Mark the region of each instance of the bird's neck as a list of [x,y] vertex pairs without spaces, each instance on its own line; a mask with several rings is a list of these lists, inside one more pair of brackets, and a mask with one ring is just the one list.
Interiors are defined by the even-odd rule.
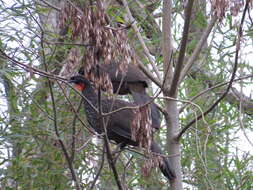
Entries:
[[[90,125],[96,132],[101,133],[101,130],[99,126],[99,119],[98,114],[96,110],[94,110],[94,107],[97,108],[98,102],[98,97],[96,93],[95,92],[92,87],[88,87],[82,92],[85,97],[89,100],[89,104],[87,101],[84,101],[84,104],[86,115],[87,120]],[[92,104],[93,106],[90,105]]]
[[90,102],[91,103],[95,106],[96,106],[98,101],[97,98],[98,98],[97,95],[94,90],[91,86],[87,86],[89,87],[86,87],[84,91],[82,91],[82,93]]

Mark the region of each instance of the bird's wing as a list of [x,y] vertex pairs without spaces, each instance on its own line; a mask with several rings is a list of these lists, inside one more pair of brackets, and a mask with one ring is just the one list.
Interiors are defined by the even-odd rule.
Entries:
[[[123,137],[126,139],[131,140],[131,128],[132,122],[134,117],[133,112],[131,109],[124,109],[111,114],[109,117],[107,128],[107,130],[109,133],[111,132],[118,135]],[[106,104],[104,101],[105,104],[110,105],[114,102],[112,111],[113,110],[114,111],[120,109],[124,107],[131,107],[135,106],[135,105],[125,101],[117,100],[116,100],[113,102],[113,100],[106,100]],[[108,113],[111,106],[105,106],[106,109],[103,109],[103,111]]]

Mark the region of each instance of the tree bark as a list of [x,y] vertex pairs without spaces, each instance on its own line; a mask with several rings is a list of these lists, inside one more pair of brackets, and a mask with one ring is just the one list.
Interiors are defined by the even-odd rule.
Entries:
[[[171,157],[170,159],[175,170],[177,178],[170,183],[172,190],[183,190],[182,183],[182,170],[180,152],[180,146],[179,142],[174,141],[174,138],[179,130],[178,114],[177,103],[176,101],[172,101],[166,100],[165,103],[165,109],[167,113],[166,117],[167,133],[167,150],[170,155],[178,155],[180,156]],[[164,96],[169,96],[169,88],[171,84],[172,80],[173,73],[172,68],[172,62],[171,58],[172,52],[172,36],[171,32],[172,22],[172,8],[171,10],[172,4],[172,0],[163,0],[163,26],[162,30],[163,36],[163,42],[164,74],[164,87],[163,92]]]

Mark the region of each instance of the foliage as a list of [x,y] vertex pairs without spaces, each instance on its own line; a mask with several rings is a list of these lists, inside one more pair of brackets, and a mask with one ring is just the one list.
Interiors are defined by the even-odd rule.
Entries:
[[[74,48],[77,56],[88,51],[85,45],[85,38],[81,40],[75,35],[73,25],[61,34],[57,20],[61,3],[55,6],[49,1],[14,1],[10,3],[0,0],[0,40],[1,44],[0,61],[0,111],[0,189],[76,189],[73,173],[74,171],[82,189],[89,189],[98,173],[100,174],[93,189],[117,189],[115,181],[103,150],[103,143],[101,138],[94,136],[88,129],[83,108],[78,109],[80,102],[80,96],[61,80],[74,74],[81,65],[68,66],[71,61],[81,64],[70,56]],[[180,141],[181,149],[182,178],[185,189],[252,189],[253,173],[252,138],[252,101],[250,96],[252,79],[252,22],[249,9],[244,25],[240,51],[239,66],[233,86],[227,97],[202,120],[197,122],[186,131]],[[186,64],[196,48],[204,31],[211,19],[210,15],[217,13],[220,21],[213,29],[194,64],[178,88],[178,103],[180,130],[199,114],[208,108],[224,93],[226,85],[215,86],[224,82],[228,82],[234,69],[236,37],[244,5],[232,4],[226,5],[225,13],[216,7],[223,5],[215,4],[215,11],[211,10],[209,1],[203,2],[204,8],[197,3],[193,5],[193,19],[186,50]],[[135,55],[152,74],[157,78],[155,69],[151,65],[150,57],[154,60],[156,69],[163,78],[164,72],[162,49],[163,40],[161,27],[162,1],[127,1],[135,23],[128,20],[127,12],[122,2],[118,0],[106,5],[102,25],[108,19],[107,27],[111,27],[109,36],[113,37],[112,32],[119,25],[123,28],[118,37],[124,32],[128,34],[117,38],[117,57],[121,52],[128,51],[122,56],[127,63],[127,57]],[[148,177],[144,177],[141,172],[143,164],[148,161],[142,150],[130,148],[121,153],[116,165],[121,181],[130,189],[168,189],[169,183],[155,168]],[[173,52],[171,64],[175,65],[178,58],[184,22],[184,2],[173,0],[172,24]],[[163,145],[163,149],[167,151],[168,138],[167,129],[165,125],[155,136],[158,142]],[[155,100],[162,108],[166,108],[166,103],[161,93]],[[147,45],[149,56],[145,51],[142,44],[136,39],[140,34],[143,42]],[[149,91],[155,94],[157,86],[153,85]],[[81,7],[82,2],[89,1],[71,1]],[[132,28],[134,23],[139,30],[139,34]],[[66,23],[70,22],[69,15],[65,18]],[[112,43],[110,38],[104,43]],[[68,159],[63,148],[67,149]],[[125,39],[122,45],[119,39]],[[206,92],[197,97],[201,92],[206,90]],[[129,45],[131,49],[123,48]],[[4,56],[3,52],[7,54],[9,58]],[[102,171],[98,170],[102,164]],[[115,145],[111,143],[112,150]],[[175,157],[180,155],[169,155]]]

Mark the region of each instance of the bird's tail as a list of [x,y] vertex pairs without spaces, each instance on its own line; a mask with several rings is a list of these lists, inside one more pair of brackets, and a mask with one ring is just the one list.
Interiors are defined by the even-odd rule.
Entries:
[[[159,163],[159,167],[164,176],[170,180],[174,180],[176,177],[175,171],[173,169],[171,164],[167,158],[163,157],[162,156],[162,161],[163,162]],[[161,148],[154,142],[151,145],[151,151],[155,153],[162,154]]]

